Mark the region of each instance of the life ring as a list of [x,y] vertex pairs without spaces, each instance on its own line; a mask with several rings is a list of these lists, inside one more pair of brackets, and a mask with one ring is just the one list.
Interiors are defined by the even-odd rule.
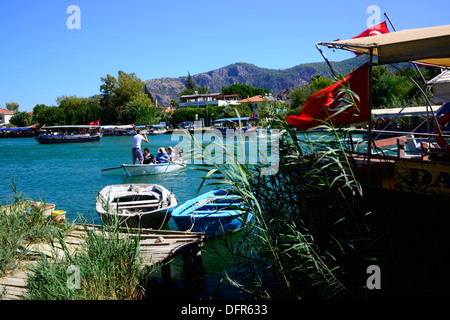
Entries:
[[386,124],[386,120],[383,118],[379,118],[376,122],[376,128],[380,128],[384,125]]
[[85,134],[86,133],[86,129],[82,129],[82,134]]
[[434,131],[434,132],[439,135],[435,137],[435,139],[437,143],[442,149],[443,150],[450,153],[450,148],[449,144],[445,141],[441,133],[443,129],[448,122],[450,122],[450,112],[445,114],[439,119]]

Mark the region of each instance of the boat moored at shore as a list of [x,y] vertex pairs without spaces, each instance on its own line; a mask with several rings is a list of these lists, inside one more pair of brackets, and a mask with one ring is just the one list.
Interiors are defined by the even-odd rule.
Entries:
[[99,129],[99,126],[81,125],[79,126],[75,125],[71,126],[67,125],[65,126],[45,126],[40,129],[40,134],[35,138],[39,143],[44,144],[68,143],[89,142],[96,142],[101,140],[102,134]]
[[162,186],[154,184],[121,184],[117,185],[111,185],[107,186],[100,191],[96,200],[96,210],[104,223],[111,224],[116,222],[120,225],[132,228],[143,228],[160,229],[170,220],[172,210],[177,206],[177,201],[174,194]]

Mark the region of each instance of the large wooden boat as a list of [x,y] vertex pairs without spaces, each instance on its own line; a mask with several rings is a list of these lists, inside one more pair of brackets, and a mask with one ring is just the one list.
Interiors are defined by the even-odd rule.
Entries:
[[[433,124],[429,130],[419,130],[413,129],[409,131],[377,130],[374,127],[376,116],[387,111],[375,111],[370,108],[372,96],[372,83],[371,79],[373,66],[388,64],[402,72],[394,63],[411,62],[414,67],[418,64],[445,69],[450,68],[450,25],[406,30],[366,37],[317,43],[317,47],[322,46],[334,49],[341,49],[368,55],[367,71],[367,83],[364,102],[368,109],[366,116],[369,124],[365,130],[365,144],[364,149],[353,149],[349,151],[361,182],[373,188],[394,191],[398,194],[411,193],[427,196],[446,197],[450,196],[450,157],[449,136],[445,127],[450,121],[450,112],[444,111],[443,106],[433,106],[429,99],[428,95],[416,81],[404,73],[416,86],[427,102],[426,106],[419,108],[409,108],[405,106],[398,111],[406,113],[419,112],[427,116],[426,124]],[[439,97],[449,97],[450,89],[447,82],[447,89],[443,90],[442,81],[429,81],[428,85],[439,84]],[[412,148],[408,149],[408,145],[413,141]],[[382,149],[389,146],[389,152]],[[408,153],[415,148],[417,152]],[[444,99],[439,102],[448,102]]]
[[97,142],[101,140],[102,134],[99,126],[82,125],[78,126],[74,125],[75,126],[66,125],[68,126],[47,126],[41,127],[39,135],[35,138],[39,143],[44,144],[70,143],[87,142]]

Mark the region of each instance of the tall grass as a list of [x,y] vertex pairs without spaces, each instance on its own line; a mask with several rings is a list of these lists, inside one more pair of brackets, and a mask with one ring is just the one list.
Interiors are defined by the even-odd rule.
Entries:
[[[124,236],[124,230],[118,228],[118,221],[111,226],[105,226],[99,229],[88,228],[85,224],[85,235],[83,240],[76,251],[69,248],[65,241],[67,234],[75,228],[72,222],[58,223],[49,216],[44,216],[43,211],[44,206],[30,206],[25,204],[27,200],[22,194],[18,193],[13,181],[13,202],[8,208],[0,207],[0,277],[10,274],[20,269],[27,272],[27,285],[28,293],[25,299],[34,300],[137,300],[145,298],[145,291],[143,286],[149,273],[153,271],[142,264],[139,252],[140,235],[132,235]],[[30,249],[30,245],[38,243],[48,244],[54,249],[51,258],[44,254],[37,253],[35,248]],[[4,296],[7,292],[0,292],[0,297]],[[23,264],[32,260],[34,264]],[[81,216],[81,220],[87,220]]]
[[13,191],[13,199],[12,203],[7,204],[0,208],[0,277],[12,272],[22,267],[23,262],[35,258],[30,253],[28,249],[31,244],[44,241],[45,242],[52,241],[58,233],[64,234],[70,230],[71,226],[69,223],[65,224],[56,223],[51,217],[44,216],[43,211],[45,207],[45,201],[41,202],[41,205],[30,205],[30,203],[35,203],[35,201],[25,198],[24,194],[18,193],[14,181],[11,184]]
[[[200,170],[206,171],[204,183],[219,186],[224,184],[229,185],[240,195],[254,215],[252,223],[248,225],[242,243],[233,247],[234,267],[226,273],[227,280],[249,298],[262,299],[336,299],[364,297],[368,266],[376,263],[376,252],[381,246],[370,212],[365,205],[362,190],[353,172],[348,159],[338,139],[331,144],[322,144],[319,150],[311,141],[300,141],[295,132],[283,119],[278,119],[271,125],[280,129],[278,138],[280,156],[278,170],[275,174],[260,174],[268,166],[261,164],[251,164],[237,160],[234,154],[236,161],[228,164],[213,164]],[[304,150],[311,151],[305,155]],[[331,133],[336,134],[332,127]],[[206,146],[199,146],[207,150]]]
[[[105,226],[100,230],[86,229],[85,242],[80,250],[71,253],[63,244],[64,256],[57,263],[44,258],[31,271],[28,283],[29,293],[26,299],[37,300],[142,300],[145,296],[145,290],[142,284],[151,270],[147,269],[141,262],[139,251],[139,236],[124,236],[116,226],[110,227]],[[77,280],[76,285],[68,285],[73,281]],[[60,238],[59,243],[64,244],[64,240]]]

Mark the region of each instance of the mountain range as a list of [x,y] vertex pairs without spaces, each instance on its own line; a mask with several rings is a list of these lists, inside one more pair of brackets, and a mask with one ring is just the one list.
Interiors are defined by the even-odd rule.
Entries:
[[[329,67],[326,62],[308,63],[302,64],[286,69],[268,69],[259,67],[252,64],[239,62],[214,70],[192,76],[198,87],[205,87],[213,92],[221,92],[222,87],[226,87],[236,83],[247,84],[251,86],[270,90],[274,96],[284,100],[288,97],[291,90],[297,87],[308,83],[313,75],[319,74],[323,76],[331,77],[332,74]],[[187,76],[181,76],[177,78],[163,78],[146,80],[145,85],[159,105],[170,106],[171,100],[179,101],[178,94],[186,88]],[[354,69],[362,64],[365,58],[361,56],[337,62],[334,61],[330,62],[336,73],[346,75]]]

